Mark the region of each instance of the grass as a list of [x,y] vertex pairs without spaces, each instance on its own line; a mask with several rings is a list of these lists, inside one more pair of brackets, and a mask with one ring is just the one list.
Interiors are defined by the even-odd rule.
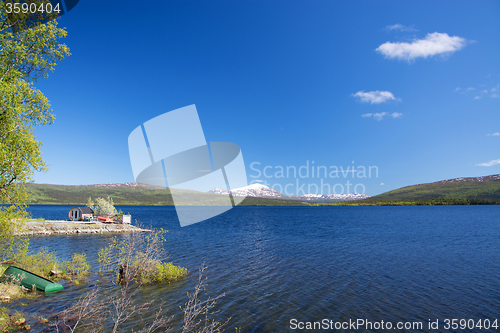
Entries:
[[23,289],[16,281],[11,281],[13,282],[4,282],[0,283],[0,302],[5,301],[11,301],[26,296],[26,292]]
[[[27,294],[20,285],[20,279],[12,279],[14,280],[7,281],[7,280],[0,282],[0,302],[10,301],[19,298],[23,297]],[[5,271],[9,266],[0,266],[0,276],[2,276]]]

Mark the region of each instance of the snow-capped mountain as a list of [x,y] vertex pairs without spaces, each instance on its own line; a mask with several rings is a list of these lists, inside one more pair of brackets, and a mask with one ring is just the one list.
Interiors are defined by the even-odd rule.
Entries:
[[328,195],[314,194],[308,194],[300,196],[295,196],[291,198],[293,198],[303,200],[357,200],[369,198],[371,196],[368,196],[363,193],[350,193],[348,194],[332,194]]
[[207,192],[210,193],[219,194],[223,194],[225,195],[229,194],[229,191],[228,190],[217,187],[213,189]]
[[260,197],[294,199],[311,201],[316,200],[326,201],[329,200],[357,200],[370,197],[362,193],[338,194],[323,195],[321,194],[308,194],[300,196],[293,196],[289,197],[284,195],[279,192],[264,185],[260,184],[253,184],[248,186],[234,189],[230,191],[217,187],[208,192],[211,193],[227,195],[230,193],[235,196]]
[[251,185],[234,189],[230,191],[217,187],[209,191],[209,193],[224,194],[226,195],[230,193],[234,196],[257,197],[277,198],[281,198],[286,197],[279,192],[264,185],[258,184],[253,184]]

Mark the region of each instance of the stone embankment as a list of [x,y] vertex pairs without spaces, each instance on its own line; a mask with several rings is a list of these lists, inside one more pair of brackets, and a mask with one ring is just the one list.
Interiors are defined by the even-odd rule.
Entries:
[[150,232],[151,230],[141,228],[127,224],[104,223],[98,222],[87,222],[65,221],[50,221],[48,220],[44,222],[28,222],[24,224],[24,228],[17,233],[19,235],[31,236],[42,235],[57,235],[80,234],[96,234],[111,233],[134,232]]

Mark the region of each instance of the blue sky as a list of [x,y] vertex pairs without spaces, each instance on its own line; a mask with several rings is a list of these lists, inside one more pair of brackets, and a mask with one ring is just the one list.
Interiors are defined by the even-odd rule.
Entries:
[[[265,181],[268,185],[295,183],[321,183],[319,178],[275,178],[276,167],[311,165],[344,168],[377,166],[378,177],[323,178],[323,184],[362,184],[367,194],[372,195],[408,185],[458,177],[480,176],[500,173],[499,97],[500,71],[500,2],[496,1],[195,1],[110,2],[82,0],[73,10],[59,19],[60,25],[67,28],[68,36],[64,41],[70,48],[72,55],[59,64],[49,78],[35,83],[51,101],[56,120],[55,124],[35,129],[51,171],[34,174],[35,183],[82,184],[134,182],[126,140],[132,130],[146,121],[165,112],[192,104],[196,105],[207,141],[229,141],[241,146],[249,181]],[[273,177],[256,176],[266,165]]]

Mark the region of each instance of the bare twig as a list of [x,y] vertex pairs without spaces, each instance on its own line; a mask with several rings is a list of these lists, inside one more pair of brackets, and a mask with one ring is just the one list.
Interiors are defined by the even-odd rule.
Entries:
[[97,333],[103,331],[103,324],[105,319],[103,316],[103,312],[105,305],[103,302],[98,300],[99,294],[99,289],[95,288],[82,295],[76,304],[72,307],[61,312],[55,322],[51,324],[56,330],[58,332],[62,331],[63,332],[67,330],[72,333],[76,331],[79,328],[85,329],[85,332]]
[[196,284],[194,292],[190,294],[188,292],[188,300],[183,308],[184,314],[184,323],[182,332],[185,333],[202,333],[223,332],[224,328],[228,323],[231,318],[229,318],[223,322],[219,322],[211,318],[210,315],[219,312],[211,310],[215,307],[218,300],[225,296],[225,293],[222,294],[214,298],[207,297],[207,300],[201,300],[200,295],[206,291],[206,276],[204,279],[203,275],[208,266],[203,262],[199,270],[198,282]]

